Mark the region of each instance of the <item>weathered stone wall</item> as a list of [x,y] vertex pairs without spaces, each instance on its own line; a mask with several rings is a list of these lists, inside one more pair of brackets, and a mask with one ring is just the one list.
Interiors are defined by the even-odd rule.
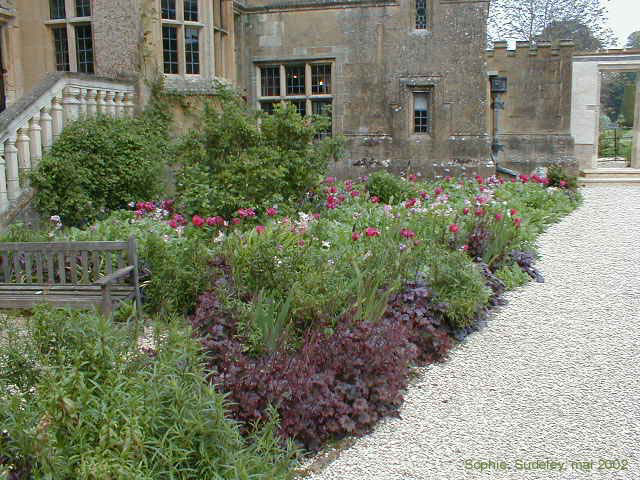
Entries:
[[[257,107],[257,64],[329,59],[334,61],[334,132],[348,137],[348,157],[335,168],[337,175],[351,175],[387,164],[395,171],[411,168],[431,175],[434,164],[455,174],[463,165],[471,171],[485,164],[490,154],[486,123],[485,59],[483,53],[488,2],[467,0],[434,0],[430,2],[430,27],[425,30],[415,30],[415,15],[412,1],[358,0],[284,0],[280,1],[250,0],[241,16],[242,45],[237,62],[240,70],[245,73],[243,87],[251,103]],[[432,134],[413,134],[412,89],[433,88]]]
[[500,165],[528,174],[537,168],[553,164],[561,164],[572,170],[577,168],[574,150],[574,140],[570,133],[571,107],[572,59],[574,49],[572,42],[560,42],[557,46],[544,41],[533,46],[527,42],[517,42],[515,50],[507,50],[507,42],[496,42],[494,48],[487,51],[487,67],[490,74],[508,78],[508,92],[500,96],[505,108],[498,112],[499,123],[495,126],[495,116],[490,120],[492,132],[497,132],[498,141],[506,147],[498,157]]

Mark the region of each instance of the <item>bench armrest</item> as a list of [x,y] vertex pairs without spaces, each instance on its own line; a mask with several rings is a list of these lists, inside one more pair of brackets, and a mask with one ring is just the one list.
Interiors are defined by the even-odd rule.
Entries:
[[135,267],[133,266],[129,266],[120,269],[107,276],[101,278],[96,281],[95,284],[103,286],[109,285],[113,283],[118,279],[126,276],[131,274]]

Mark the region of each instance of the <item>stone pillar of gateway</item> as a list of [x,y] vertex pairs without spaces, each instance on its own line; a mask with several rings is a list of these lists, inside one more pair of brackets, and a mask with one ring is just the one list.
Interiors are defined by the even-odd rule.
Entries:
[[[575,139],[576,156],[581,170],[597,169],[600,112],[601,72],[640,72],[640,49],[632,50],[613,49],[599,52],[576,54],[573,59],[572,109],[571,120],[571,132]],[[635,104],[635,120],[633,130],[633,140],[631,164],[631,168],[640,169],[640,76],[638,74]]]

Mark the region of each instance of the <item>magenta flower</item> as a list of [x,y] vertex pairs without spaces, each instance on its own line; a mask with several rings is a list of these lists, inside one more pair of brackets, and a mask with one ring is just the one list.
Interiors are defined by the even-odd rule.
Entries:
[[266,210],[266,214],[271,217],[275,216],[278,214],[278,210],[274,207],[271,207]]
[[522,221],[522,219],[520,218],[514,218],[514,224],[516,228],[520,228]]
[[408,239],[410,238],[414,238],[416,235],[416,233],[409,229],[405,228],[400,231],[402,236]]
[[351,237],[353,241],[357,241],[361,238],[361,234],[357,232],[353,232]]
[[257,233],[260,234],[264,233],[266,230],[265,226],[259,225],[255,227]]
[[455,234],[456,233],[460,230],[458,225],[456,224],[452,224],[449,226],[449,230],[450,232]]
[[416,182],[417,180],[417,175],[413,174],[411,174],[407,177],[410,182]]
[[327,192],[331,194],[335,194],[338,191],[336,186],[331,186],[331,187],[327,189]]
[[485,211],[484,209],[480,208],[476,210],[475,213],[476,216],[484,216],[486,212]]
[[319,220],[321,218],[321,214],[317,213],[313,213],[312,215],[315,220]]
[[366,236],[371,237],[381,236],[380,235],[380,230],[376,228],[372,227],[368,227],[365,231]]
[[135,205],[136,210],[143,210],[145,205],[145,202],[137,202]]
[[335,177],[327,177],[325,180],[326,183],[329,184],[335,183],[336,179]]
[[326,203],[326,207],[329,209],[335,209],[340,204],[335,196],[328,196],[327,199]]
[[360,197],[360,192],[356,190],[354,190],[350,192],[350,195],[354,198],[358,197],[359,195]]
[[462,250],[464,251],[468,251],[470,247],[468,246],[470,245],[463,245]]
[[527,175],[522,174],[518,177],[522,182],[523,183],[527,183],[529,180],[529,176]]
[[466,215],[468,215],[470,213],[470,209],[467,207],[466,206],[463,210],[463,214]]
[[437,196],[443,193],[444,191],[445,190],[441,187],[437,187],[434,192],[436,196]]
[[137,217],[141,217],[145,215],[145,210],[137,210],[134,212]]
[[424,200],[425,200],[431,197],[429,195],[427,192],[421,191],[420,193],[420,197]]
[[566,186],[568,185],[566,181],[562,180],[559,182],[559,186],[562,188],[568,187]]
[[237,225],[241,223],[241,219],[236,217],[232,219],[232,224]]
[[162,208],[165,210],[169,211],[173,208],[174,202],[174,200],[168,199],[169,200],[164,200],[162,203]]
[[484,182],[484,180],[482,176],[478,175],[475,178],[478,184],[483,184]]
[[517,215],[519,213],[517,209],[513,208],[510,211],[510,215],[513,216]]
[[194,215],[192,218],[192,224],[196,227],[201,227],[205,224],[205,220],[201,217],[198,215]]
[[299,240],[298,242],[298,246],[300,247],[304,247],[305,244],[304,240]]
[[380,203],[380,198],[378,196],[374,196],[372,197],[371,198],[371,202],[374,203]]
[[501,221],[504,217],[504,215],[500,213],[497,213],[495,216],[495,217],[497,221]]
[[405,202],[405,208],[412,208],[416,205],[417,201],[417,199],[415,198],[411,198]]
[[178,227],[178,223],[176,219],[173,219],[168,223],[171,228],[176,229]]

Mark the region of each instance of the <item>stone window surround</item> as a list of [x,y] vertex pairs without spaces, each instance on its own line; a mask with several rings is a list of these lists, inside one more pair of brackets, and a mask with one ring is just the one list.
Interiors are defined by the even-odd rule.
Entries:
[[[331,59],[315,59],[311,60],[307,59],[279,61],[260,62],[255,64],[256,86],[256,108],[261,110],[261,103],[266,101],[271,102],[300,101],[306,100],[306,114],[309,115],[313,113],[312,102],[315,100],[333,100],[335,96],[336,75],[335,58]],[[305,93],[300,95],[286,95],[286,65],[300,65],[305,64]],[[331,93],[327,94],[312,94],[312,64],[320,64],[331,65]],[[261,67],[274,67],[277,66],[280,68],[280,96],[262,96],[261,79]],[[332,109],[332,117],[334,114],[335,109]],[[332,125],[335,123],[332,118]]]
[[[440,91],[440,85],[442,78],[438,75],[426,75],[428,76],[406,77],[399,79],[399,86],[404,98],[399,105],[405,105],[405,123],[407,126],[407,134],[410,139],[420,140],[425,138],[429,139],[433,136],[437,122],[437,118],[435,114],[435,109]],[[429,119],[429,132],[415,132],[414,93],[428,93]]]
[[[221,32],[228,35],[228,31],[215,25],[214,6],[215,0],[198,0],[198,21],[184,21],[184,0],[176,0],[176,20],[162,18],[161,0],[154,0],[157,13],[157,24],[156,37],[158,41],[158,47],[156,53],[161,73],[163,70],[162,26],[172,26],[178,29],[178,74],[162,73],[169,79],[175,81],[182,79],[193,79],[217,77],[225,77],[224,66],[224,59],[216,59],[214,52],[225,50],[216,48],[215,41],[215,34]],[[199,44],[199,52],[200,70],[199,74],[186,74],[185,28],[196,28],[200,31]],[[222,4],[226,4],[226,0],[223,0]],[[217,70],[215,64],[219,65]]]
[[[93,20],[93,16],[87,17],[75,17],[76,7],[76,0],[65,0],[65,4],[66,18],[53,20],[49,19],[44,22],[49,29],[51,44],[53,45],[54,40],[53,27],[66,27],[69,59],[70,72],[78,72],[77,55],[76,31],[75,26],[82,25],[88,25],[92,26]],[[95,38],[93,42],[94,48],[93,57],[94,71],[95,69]],[[56,66],[55,57],[55,49],[53,49],[54,60],[52,65]],[[73,12],[73,17],[68,13]],[[94,34],[92,27],[92,37]]]
[[411,4],[410,13],[410,28],[413,32],[418,33],[428,33],[432,31],[433,25],[432,21],[433,17],[433,0],[425,0],[426,6],[426,28],[417,29],[417,4],[416,0],[410,0]]

